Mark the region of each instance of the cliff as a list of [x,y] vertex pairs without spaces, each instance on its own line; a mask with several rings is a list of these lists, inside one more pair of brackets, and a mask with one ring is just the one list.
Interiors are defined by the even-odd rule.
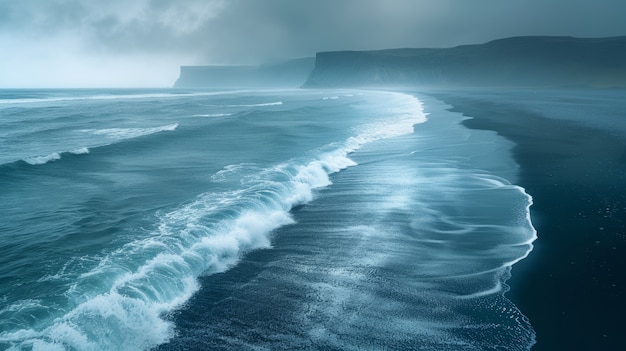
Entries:
[[575,87],[626,87],[626,37],[597,38],[547,37],[514,37],[477,45],[468,45],[442,49],[398,49],[374,51],[347,51],[318,53],[313,71],[305,83],[304,87],[406,86],[443,87],[468,86]]
[[314,64],[314,58],[303,58],[256,66],[232,66],[224,65],[202,66],[181,66],[179,79],[175,82],[174,87],[179,88],[289,88],[300,87],[306,80],[313,68]]

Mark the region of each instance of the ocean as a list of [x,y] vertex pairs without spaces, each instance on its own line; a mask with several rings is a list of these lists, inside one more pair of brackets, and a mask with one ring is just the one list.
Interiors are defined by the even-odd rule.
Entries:
[[0,350],[261,350],[294,349],[485,350],[529,350],[536,338],[528,319],[505,296],[512,266],[531,252],[536,233],[530,219],[531,197],[516,183],[518,167],[512,156],[513,143],[490,131],[468,129],[460,123],[467,117],[446,110],[449,106],[432,97],[379,91],[359,90],[188,91],[181,89],[143,90],[92,89],[88,90],[0,90]]

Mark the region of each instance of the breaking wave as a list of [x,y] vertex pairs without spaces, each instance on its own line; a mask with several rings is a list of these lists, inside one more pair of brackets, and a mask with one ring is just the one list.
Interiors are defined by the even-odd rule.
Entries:
[[[0,333],[0,343],[11,345],[14,349],[53,350],[75,349],[88,350],[134,350],[147,349],[168,341],[174,334],[173,324],[166,319],[166,314],[182,305],[199,289],[197,278],[202,275],[223,272],[239,262],[241,256],[252,250],[271,247],[271,233],[276,228],[294,223],[290,213],[294,207],[312,201],[316,189],[331,185],[330,175],[357,164],[347,156],[368,142],[414,132],[412,125],[426,121],[419,100],[407,95],[395,94],[395,106],[401,105],[403,112],[397,112],[380,124],[364,125],[357,134],[341,143],[330,145],[315,156],[295,159],[259,170],[255,176],[246,178],[239,189],[217,193],[212,192],[201,194],[196,200],[177,209],[161,215],[155,228],[146,230],[139,238],[100,258],[98,266],[80,275],[67,290],[68,306],[56,317],[41,321],[38,328]],[[84,131],[117,139],[130,138],[177,129],[178,123],[154,128],[116,128]],[[240,166],[234,166],[224,172],[234,171]],[[79,149],[81,154],[89,151],[85,149]]]
[[134,138],[148,135],[161,132],[168,131],[174,131],[178,127],[178,123],[157,127],[147,128],[112,128],[92,130],[83,130],[83,132],[87,132],[96,135],[100,135],[105,136],[109,138],[121,140]]

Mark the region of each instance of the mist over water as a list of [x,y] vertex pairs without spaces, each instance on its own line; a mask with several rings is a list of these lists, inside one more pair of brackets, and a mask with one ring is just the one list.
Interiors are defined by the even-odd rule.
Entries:
[[513,184],[516,168],[509,155],[510,144],[492,133],[467,130],[459,125],[461,116],[444,111],[438,101],[385,92],[304,90],[252,92],[104,91],[35,91],[3,92],[0,102],[2,124],[0,151],[0,208],[6,219],[0,225],[3,244],[0,253],[0,346],[10,349],[74,349],[117,350],[202,348],[340,348],[376,347],[480,350],[490,345],[508,349],[529,349],[535,334],[523,315],[503,295],[511,265],[528,254],[535,234],[528,217],[529,195]]

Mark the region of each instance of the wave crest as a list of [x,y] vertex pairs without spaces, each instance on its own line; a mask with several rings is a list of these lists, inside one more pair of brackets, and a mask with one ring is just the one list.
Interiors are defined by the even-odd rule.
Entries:
[[37,156],[25,158],[22,160],[31,165],[42,165],[47,163],[50,162],[56,161],[61,159],[61,155],[59,153],[55,152],[45,156]]
[[83,130],[84,132],[88,132],[92,133],[96,135],[100,135],[115,139],[119,139],[121,140],[134,138],[148,135],[161,132],[168,131],[172,131],[176,130],[179,125],[178,123],[171,124],[157,127],[149,128],[112,128],[93,130]]

